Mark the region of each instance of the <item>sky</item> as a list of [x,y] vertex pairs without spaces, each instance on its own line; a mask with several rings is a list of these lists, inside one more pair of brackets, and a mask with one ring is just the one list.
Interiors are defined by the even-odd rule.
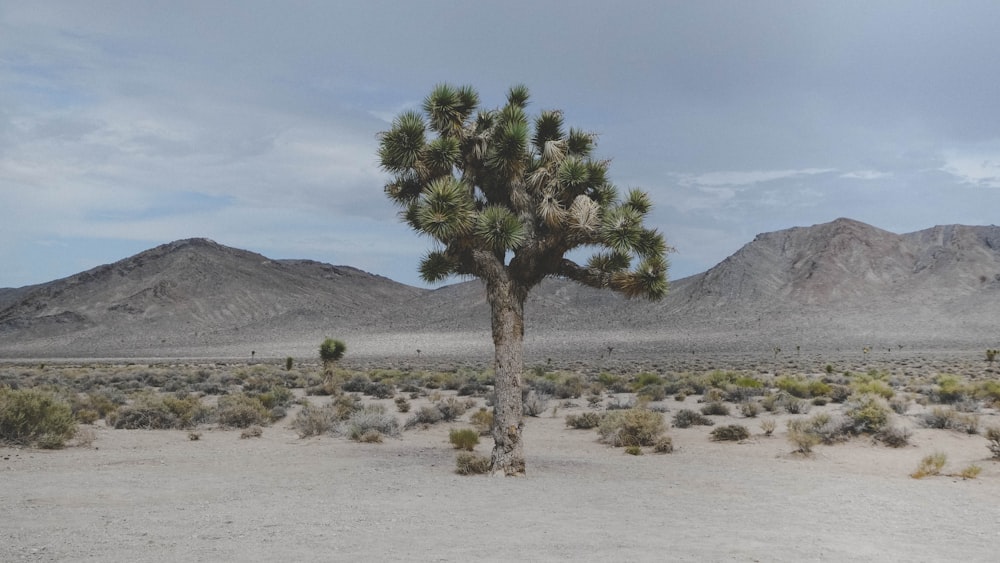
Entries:
[[353,2],[261,1],[0,1],[0,287],[19,287],[65,277],[177,239],[202,237],[276,258],[305,258],[358,268],[421,287],[416,265],[433,243],[402,224],[382,188],[389,176],[377,166],[377,137],[400,111],[417,108],[436,83],[474,86],[486,108],[500,107],[509,86],[523,82],[532,93],[530,112],[563,109],[567,124],[599,134],[597,156],[611,159],[610,177],[621,189],[643,188],[656,206],[646,221],[669,239],[672,280],[706,271],[761,233],[848,217],[900,234],[943,224],[990,225],[1000,213],[1000,5],[991,1],[725,1],[671,2],[507,0],[503,2],[370,0]]

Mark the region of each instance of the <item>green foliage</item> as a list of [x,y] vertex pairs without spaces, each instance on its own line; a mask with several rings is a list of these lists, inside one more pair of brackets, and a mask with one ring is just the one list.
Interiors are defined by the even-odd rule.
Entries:
[[701,414],[708,415],[727,416],[731,413],[729,407],[724,403],[716,401],[704,404],[701,409]]
[[484,436],[489,435],[492,429],[494,417],[493,412],[481,406],[480,409],[471,415],[469,418],[470,423],[476,428],[480,436]]
[[602,441],[615,447],[630,446],[652,446],[665,431],[666,427],[662,415],[656,412],[639,408],[633,408],[613,411],[606,414],[601,421],[598,427],[598,433]]
[[0,443],[14,445],[38,447],[48,449],[59,449],[76,434],[76,425],[70,405],[45,392],[31,389],[15,390],[0,387]]
[[745,426],[739,425],[727,425],[714,428],[710,434],[712,441],[739,441],[744,440],[750,437],[750,432]]
[[1000,351],[996,349],[986,349],[986,361],[991,363],[995,361],[996,357]]
[[626,454],[635,456],[639,456],[643,455],[643,452],[641,446],[635,445],[626,446],[624,450]]
[[294,363],[294,358],[290,356],[286,357],[285,364],[285,370],[290,372],[293,367]]
[[131,404],[119,408],[106,417],[108,425],[118,429],[181,429],[190,428],[199,423],[207,421],[211,414],[211,410],[204,406],[196,396],[190,395],[161,396],[153,393],[144,393],[135,397]]
[[479,442],[479,432],[476,430],[468,428],[462,429],[452,429],[449,434],[449,441],[456,449],[460,449],[468,451],[472,451]]
[[320,359],[324,364],[328,366],[342,359],[346,351],[346,345],[342,341],[330,338],[326,338],[321,344],[319,350]]
[[935,393],[937,401],[943,403],[957,403],[963,401],[967,396],[972,394],[971,391],[959,377],[951,374],[941,374],[936,378],[937,388]]
[[[393,176],[384,188],[387,196],[403,209],[402,217],[415,231],[433,237],[441,247],[427,254],[420,265],[421,276],[428,281],[438,281],[457,274],[488,278],[495,276],[496,268],[524,268],[525,277],[559,275],[590,286],[611,288],[630,296],[662,297],[666,290],[666,245],[660,232],[642,226],[652,206],[647,194],[634,189],[622,200],[606,178],[609,161],[591,159],[595,136],[573,129],[565,130],[561,111],[544,111],[532,120],[525,112],[529,92],[522,85],[512,88],[503,108],[480,109],[478,93],[469,86],[436,85],[424,101],[421,112],[409,111],[397,116],[389,130],[380,134],[378,154],[382,168]],[[562,259],[567,252],[587,246],[599,249],[585,268]]]
[[846,403],[844,413],[849,421],[846,430],[853,434],[859,434],[863,433],[874,434],[882,430],[889,421],[892,412],[885,399],[878,395],[868,394],[857,397]]

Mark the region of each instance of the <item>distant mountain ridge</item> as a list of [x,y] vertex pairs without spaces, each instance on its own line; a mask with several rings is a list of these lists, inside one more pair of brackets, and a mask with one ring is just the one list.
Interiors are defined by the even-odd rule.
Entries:
[[[660,302],[630,301],[613,292],[583,287],[565,280],[549,279],[533,292],[527,305],[527,334],[549,346],[575,347],[581,334],[615,333],[621,341],[644,341],[665,350],[698,347],[709,341],[714,348],[748,349],[779,341],[798,341],[833,347],[866,339],[954,346],[973,346],[997,340],[1000,315],[1000,227],[947,225],[899,235],[846,218],[827,223],[764,233],[704,273],[671,282],[670,294]],[[56,281],[25,288],[0,290],[0,357],[53,355],[128,356],[160,352],[195,355],[273,342],[306,350],[324,334],[363,335],[396,334],[405,349],[410,336],[426,333],[475,333],[488,339],[489,313],[481,283],[475,280],[431,290],[409,286],[352,268],[304,260],[276,260],[202,239],[186,239],[165,244],[122,260]]]

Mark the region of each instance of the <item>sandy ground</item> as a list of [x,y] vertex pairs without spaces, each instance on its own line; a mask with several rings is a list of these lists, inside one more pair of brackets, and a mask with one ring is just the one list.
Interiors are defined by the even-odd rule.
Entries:
[[[0,448],[0,561],[665,561],[995,561],[1000,533],[1000,462],[990,461],[984,437],[916,427],[913,413],[899,419],[914,430],[911,446],[892,450],[863,438],[833,446],[818,446],[810,458],[791,453],[782,414],[773,437],[762,436],[758,419],[715,417],[718,423],[744,423],[755,435],[741,443],[712,443],[706,427],[669,430],[677,449],[673,454],[632,456],[598,442],[595,431],[566,429],[563,415],[588,409],[581,400],[579,405],[527,420],[525,433],[528,477],[515,479],[456,475],[448,432],[463,422],[405,431],[401,437],[378,444],[360,444],[329,436],[300,439],[285,420],[265,429],[262,438],[240,440],[240,430],[202,429],[201,439],[191,442],[186,431],[134,431],[95,426],[94,444],[57,451]],[[975,463],[984,468],[977,480],[940,476],[918,480],[908,477],[923,456],[940,450],[948,455],[947,473]],[[684,405],[667,400],[670,411],[697,406],[691,396]],[[981,415],[985,427],[1000,418],[990,410]],[[492,443],[486,438],[476,451],[487,454]]]

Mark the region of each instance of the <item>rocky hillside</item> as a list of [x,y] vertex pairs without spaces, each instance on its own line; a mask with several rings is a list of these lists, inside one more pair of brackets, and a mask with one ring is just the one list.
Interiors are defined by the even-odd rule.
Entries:
[[[571,348],[585,336],[607,333],[624,342],[642,342],[661,350],[755,349],[790,342],[829,347],[872,345],[972,346],[1000,345],[1000,240],[1000,227],[942,226],[900,236],[847,218],[828,223],[762,234],[707,272],[672,282],[670,294],[661,302],[629,301],[612,292],[589,289],[563,280],[547,280],[533,292],[527,306],[529,340]],[[208,355],[227,347],[277,342],[309,349],[322,335],[399,334],[400,346],[410,350],[418,334],[476,334],[488,344],[489,313],[480,281],[473,280],[432,290],[411,287],[351,268],[301,260],[275,260],[199,238],[163,245],[124,260],[43,285],[0,291],[0,355],[130,355],[162,350],[173,354]]]

